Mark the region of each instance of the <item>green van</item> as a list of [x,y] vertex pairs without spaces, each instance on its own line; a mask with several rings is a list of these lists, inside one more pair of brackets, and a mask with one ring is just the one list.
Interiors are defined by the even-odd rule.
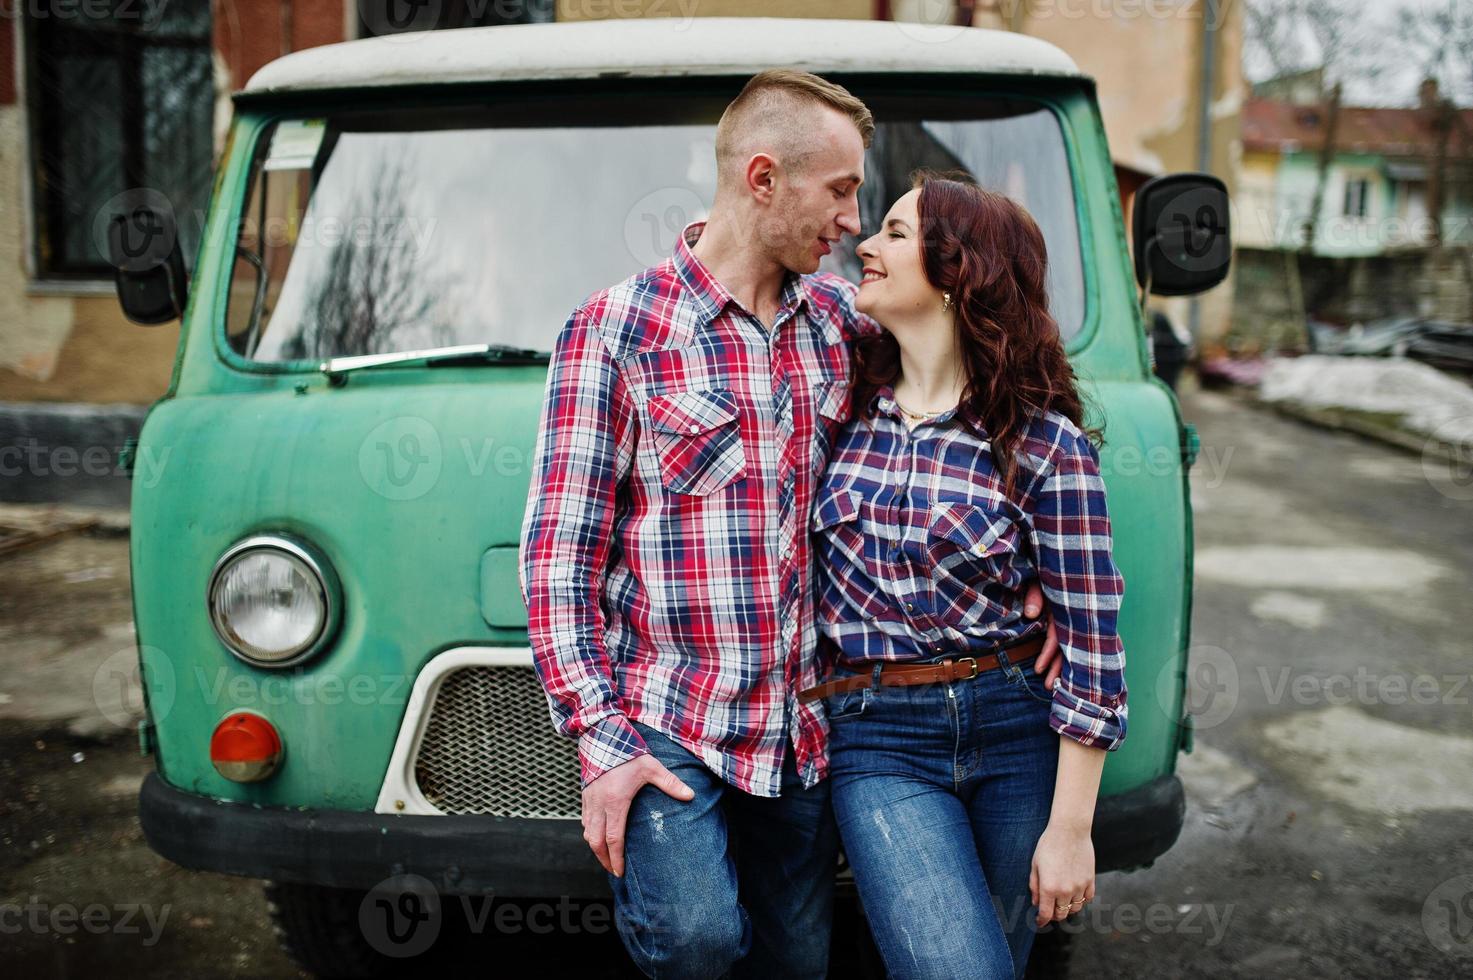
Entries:
[[[961,168],[1026,205],[1047,235],[1053,312],[1108,437],[1102,458],[1127,598],[1121,619],[1131,690],[1130,738],[1108,761],[1094,829],[1100,871],[1144,867],[1174,844],[1185,812],[1175,758],[1191,741],[1182,699],[1191,595],[1191,529],[1186,472],[1196,445],[1169,389],[1152,376],[1140,296],[1193,294],[1222,280],[1228,265],[1227,200],[1220,181],[1194,173],[1156,178],[1136,194],[1133,263],[1094,86],[1062,51],[1035,38],[993,31],[869,22],[696,19],[533,25],[397,35],[303,50],[264,66],[239,93],[196,260],[187,277],[168,204],[147,189],[133,193],[108,226],[122,307],[138,323],[183,322],[171,384],[124,455],[163,461],[133,485],[131,572],[147,713],[140,739],[157,764],[140,791],[141,824],[152,848],[181,866],[265,879],[286,948],[320,975],[359,975],[409,949],[403,936],[378,934],[361,913],[374,893],[593,901],[608,895],[604,876],[581,838],[575,745],[555,732],[531,662],[517,577],[517,549],[550,348],[569,311],[587,295],[667,257],[682,226],[702,215],[714,192],[714,125],[723,107],[756,70],[786,64],[826,74],[868,102],[879,124],[860,197],[865,227],[874,227],[916,167]],[[858,279],[852,242],[825,259],[826,269]]]

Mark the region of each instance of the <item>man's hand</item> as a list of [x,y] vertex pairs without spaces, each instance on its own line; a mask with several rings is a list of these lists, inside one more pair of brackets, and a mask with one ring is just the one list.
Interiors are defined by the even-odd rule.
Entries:
[[[1054,623],[1050,617],[1043,647],[1035,661],[1034,672],[1045,673],[1045,687],[1052,691],[1062,671],[1063,661],[1060,651]],[[1043,611],[1043,596],[1038,581],[1034,580],[1030,585],[1025,595],[1024,614],[1028,619],[1036,619]]]
[[694,792],[651,755],[645,754],[610,769],[584,787],[582,794],[582,819],[584,838],[605,870],[621,878],[624,871],[624,847],[627,816],[634,797],[644,785],[651,784],[676,800],[687,802],[694,798]]

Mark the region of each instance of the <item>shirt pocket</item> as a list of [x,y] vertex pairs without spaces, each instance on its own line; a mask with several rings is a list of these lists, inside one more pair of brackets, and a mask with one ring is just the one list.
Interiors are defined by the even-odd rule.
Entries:
[[746,463],[736,398],[729,388],[664,393],[650,397],[647,405],[663,486],[672,492],[697,496],[709,495],[745,477]]
[[978,505],[956,502],[937,502],[930,507],[927,526],[928,551],[938,573],[971,581],[979,570],[1000,577],[1020,549],[1020,533],[1017,524],[1008,516]]
[[840,432],[852,416],[850,395],[851,389],[847,379],[814,381],[812,388],[814,417],[813,421],[814,437],[812,443],[812,468],[816,478],[820,478],[826,469]]
[[849,524],[851,529],[857,532],[857,524],[859,513],[859,492],[851,489],[844,489],[821,494],[813,508],[810,526],[815,533],[829,531],[845,524]]
[[821,418],[833,423],[844,423],[851,418],[850,386],[847,380],[841,379],[815,382],[813,387],[816,401],[817,413]]

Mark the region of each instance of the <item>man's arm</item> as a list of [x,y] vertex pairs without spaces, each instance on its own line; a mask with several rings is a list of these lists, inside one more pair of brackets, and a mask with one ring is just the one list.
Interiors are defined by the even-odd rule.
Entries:
[[675,799],[690,800],[694,793],[654,758],[622,709],[604,639],[605,623],[599,602],[612,538],[617,491],[630,472],[636,436],[634,411],[618,369],[592,322],[577,310],[560,333],[551,360],[521,542],[520,583],[529,614],[528,630],[536,668],[559,730],[578,739],[584,836],[603,868],[616,875],[623,875],[626,816],[634,796],[649,782]]
[[519,579],[529,614],[528,631],[538,675],[548,695],[557,729],[579,741],[580,775],[585,785],[612,768],[649,751],[623,713],[604,641],[605,624],[600,605],[603,574],[611,546],[616,491],[630,470],[635,434],[634,412],[618,368],[594,325],[581,308],[572,315],[559,335],[551,359],[522,534]]

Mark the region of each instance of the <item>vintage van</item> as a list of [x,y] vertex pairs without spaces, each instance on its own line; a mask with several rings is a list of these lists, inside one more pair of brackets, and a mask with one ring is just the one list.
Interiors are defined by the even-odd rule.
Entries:
[[[768,66],[800,66],[838,80],[870,105],[879,124],[861,193],[861,217],[872,229],[917,166],[965,169],[1028,206],[1048,238],[1053,313],[1109,439],[1102,455],[1127,598],[1121,622],[1129,662],[1130,738],[1108,761],[1094,831],[1101,870],[1144,867],[1174,843],[1185,811],[1175,758],[1191,739],[1182,701],[1191,594],[1191,531],[1185,472],[1196,445],[1169,389],[1152,377],[1140,294],[1190,294],[1221,281],[1228,267],[1227,203],[1220,181],[1195,173],[1157,178],[1135,196],[1134,264],[1093,84],[1060,49],[1004,32],[875,22],[692,19],[473,28],[354,41],[293,53],[262,68],[239,93],[194,266],[186,273],[167,202],[141,188],[108,225],[122,306],[139,323],[183,321],[171,382],[125,455],[163,461],[133,487],[131,570],[146,712],[140,740],[157,764],[140,791],[141,824],[154,850],[182,866],[265,879],[283,941],[304,966],[322,975],[360,975],[416,949],[420,938],[375,922],[368,899],[396,892],[425,904],[463,895],[582,900],[607,896],[605,879],[581,838],[575,745],[556,733],[531,663],[517,576],[517,549],[550,348],[569,311],[587,295],[667,256],[681,227],[702,215],[714,191],[713,124],[748,76]],[[832,272],[859,277],[851,242],[826,259]]]

